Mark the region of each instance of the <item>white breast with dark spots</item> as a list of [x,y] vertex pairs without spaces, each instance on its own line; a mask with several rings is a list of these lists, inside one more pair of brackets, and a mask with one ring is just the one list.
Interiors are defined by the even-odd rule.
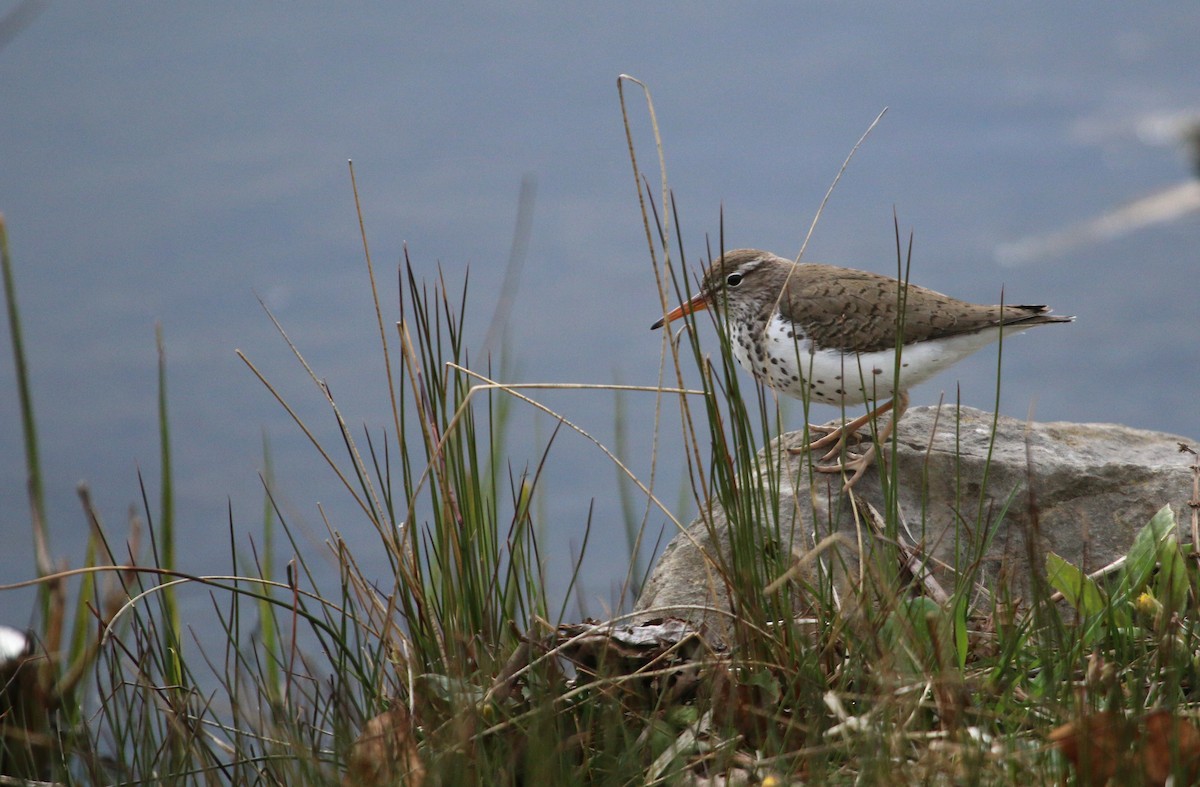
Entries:
[[[896,388],[896,354],[894,350],[858,353],[813,348],[812,342],[796,331],[796,325],[776,316],[763,332],[761,325],[753,328],[743,321],[734,321],[730,326],[730,338],[734,355],[739,364],[766,385],[788,396],[835,405],[869,402],[881,403],[893,398]],[[975,333],[961,334],[936,340],[906,345],[901,352],[900,388],[905,390],[922,382],[999,338],[999,329],[991,328]],[[1024,327],[1006,328],[1006,336],[1014,334]]]

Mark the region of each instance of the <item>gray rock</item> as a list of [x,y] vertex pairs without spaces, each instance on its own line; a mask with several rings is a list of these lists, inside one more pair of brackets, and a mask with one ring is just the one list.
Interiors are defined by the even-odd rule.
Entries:
[[[1182,437],[1110,424],[1033,423],[1002,416],[996,419],[994,441],[992,413],[948,406],[912,408],[899,422],[896,444],[896,502],[910,542],[921,554],[946,564],[932,573],[948,589],[954,586],[951,569],[977,565],[976,581],[990,592],[1004,587],[1011,597],[1027,597],[1033,570],[1042,570],[1048,549],[1089,572],[1125,554],[1136,532],[1166,503],[1172,505],[1185,541],[1190,527],[1188,500],[1192,495],[1191,455],[1179,451],[1181,441],[1200,451],[1200,443]],[[770,522],[771,544],[800,558],[833,533],[843,534],[826,542],[818,557],[835,582],[856,582],[860,555],[878,541],[867,523],[867,504],[882,513],[887,510],[877,462],[849,494],[841,493],[841,476],[811,473],[808,454],[792,455],[778,449],[802,444],[802,433],[788,433],[758,456],[763,488],[773,471],[780,504],[759,509]],[[730,615],[729,591],[719,568],[729,553],[729,517],[717,507],[709,517],[701,517],[671,541],[659,560],[635,608],[642,619],[671,615],[724,630]]]

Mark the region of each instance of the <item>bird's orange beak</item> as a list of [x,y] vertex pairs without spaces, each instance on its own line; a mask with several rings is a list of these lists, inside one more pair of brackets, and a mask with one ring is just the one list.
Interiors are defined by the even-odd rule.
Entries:
[[655,330],[685,315],[707,309],[709,304],[705,296],[701,294],[698,294],[689,301],[677,307],[652,325],[650,329]]

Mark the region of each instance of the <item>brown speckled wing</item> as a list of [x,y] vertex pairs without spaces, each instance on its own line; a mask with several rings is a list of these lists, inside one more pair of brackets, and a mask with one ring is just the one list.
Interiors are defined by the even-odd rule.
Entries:
[[[787,279],[787,294],[779,306],[818,347],[853,352],[873,352],[895,347],[902,284],[895,279],[874,273],[811,263],[798,265]],[[941,337],[974,332],[1000,324],[1001,306],[971,304],[910,283],[903,294],[905,299],[904,344]],[[1005,305],[1004,324],[1054,322],[1065,318],[1045,316],[1046,306]]]

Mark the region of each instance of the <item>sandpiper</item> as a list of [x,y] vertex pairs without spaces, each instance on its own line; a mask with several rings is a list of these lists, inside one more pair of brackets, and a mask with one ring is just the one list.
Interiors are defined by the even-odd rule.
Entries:
[[908,405],[907,390],[1000,338],[1035,326],[1073,321],[1074,317],[1052,315],[1045,305],[977,305],[880,274],[822,264],[796,263],[763,250],[741,249],[727,252],[706,270],[697,295],[656,321],[652,330],[697,310],[712,309],[724,320],[735,359],[763,384],[791,397],[841,406],[886,401],[864,415],[836,427],[810,426],[810,430],[823,434],[802,450],[830,449],[819,462],[829,462],[838,458],[849,437],[891,409],[890,422],[863,453],[814,467],[820,472],[851,473],[844,488],[852,488],[875,458],[876,447],[887,438]]

